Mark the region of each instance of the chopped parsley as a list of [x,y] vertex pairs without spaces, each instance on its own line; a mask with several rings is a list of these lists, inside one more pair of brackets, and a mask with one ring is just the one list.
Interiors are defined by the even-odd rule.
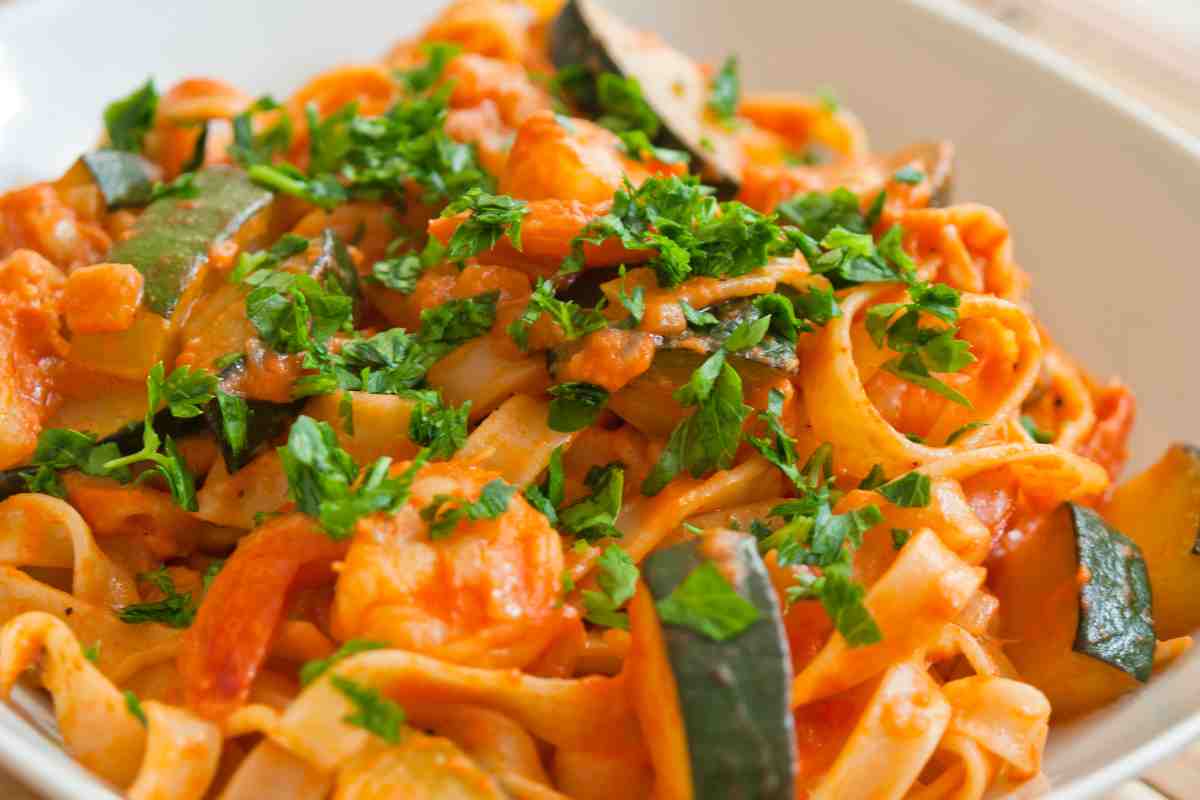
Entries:
[[371,280],[387,288],[406,294],[411,294],[415,289],[417,281],[425,271],[445,260],[445,249],[435,237],[430,237],[421,253],[408,253],[402,256],[389,258],[376,262],[372,267]]
[[912,166],[907,166],[897,171],[892,177],[893,181],[909,185],[916,185],[921,183],[926,177],[924,172]]
[[558,524],[558,510],[564,502],[565,488],[565,471],[563,465],[563,446],[561,445],[552,450],[544,479],[541,484],[528,486],[523,493],[528,503],[545,516],[552,526]]
[[430,460],[448,460],[465,444],[467,436],[467,425],[471,402],[467,401],[458,407],[443,404],[439,393],[431,389],[408,393],[417,401],[410,416],[409,437],[413,442],[428,449]]
[[301,686],[307,686],[327,672],[332,666],[350,656],[363,652],[388,648],[389,644],[365,639],[350,639],[345,642],[335,651],[326,658],[311,660],[302,665],[299,674]]
[[628,630],[629,626],[628,614],[619,610],[634,594],[639,574],[638,568],[628,553],[614,545],[608,545],[597,560],[596,580],[601,590],[583,590],[582,597],[588,621],[598,625]]
[[119,475],[119,471],[133,464],[148,461],[154,466],[138,477],[139,482],[152,474],[158,474],[164,479],[176,504],[188,511],[197,511],[194,479],[171,436],[160,437],[154,428],[154,414],[163,401],[173,416],[184,418],[195,417],[203,412],[202,406],[213,399],[216,387],[216,378],[208,373],[183,367],[176,369],[165,379],[163,362],[157,362],[147,376],[147,410],[143,425],[143,447],[138,452],[109,460],[101,466],[105,473]]
[[760,618],[760,614],[753,604],[741,597],[725,577],[710,560],[697,566],[670,594],[656,603],[658,615],[664,623],[685,627],[716,641],[725,641],[738,635]]
[[550,403],[548,424],[552,430],[560,432],[571,432],[583,429],[593,424],[607,404],[610,396],[608,390],[591,383],[574,381],[561,383],[551,387],[548,392],[553,398]]
[[589,333],[605,328],[608,323],[599,308],[584,309],[577,302],[561,300],[556,297],[553,282],[539,278],[522,314],[510,323],[507,329],[510,336],[522,350],[528,350],[530,330],[542,315],[546,315],[558,328],[566,340],[575,340]]
[[648,266],[655,272],[660,286],[674,287],[691,276],[732,277],[745,274],[765,265],[782,243],[782,234],[772,215],[763,215],[736,201],[718,203],[712,196],[713,189],[702,185],[695,176],[653,176],[637,188],[627,182],[615,192],[610,212],[591,221],[572,241],[571,253],[563,263],[561,271],[567,273],[583,269],[585,244],[597,245],[615,237],[628,249],[656,251]]
[[696,478],[714,469],[725,469],[731,465],[740,441],[742,425],[751,408],[743,403],[742,382],[737,372],[726,362],[724,350],[718,350],[695,370],[688,383],[680,387],[672,396],[684,407],[695,407],[695,411],[680,422],[672,432],[657,462],[643,483],[642,494],[655,495],[677,476],[686,471]]
[[618,538],[622,535],[614,526],[621,509],[624,486],[624,467],[619,464],[610,464],[602,468],[596,467],[590,469],[584,482],[593,493],[558,511],[559,526],[583,541],[594,542],[604,538]]
[[189,627],[194,620],[197,608],[190,593],[178,593],[172,578],[165,568],[159,569],[139,575],[139,579],[153,585],[164,595],[162,599],[156,601],[126,605],[117,612],[118,618],[128,624],[159,623],[169,627],[181,629]]
[[[797,584],[786,589],[789,603],[804,599],[818,599],[838,630],[852,647],[878,642],[881,637],[878,627],[863,604],[866,591],[852,580],[852,557],[867,530],[882,521],[882,514],[876,505],[870,505],[841,514],[834,514],[831,509],[841,495],[830,483],[832,472],[832,448],[827,443],[817,448],[802,467],[796,467],[794,442],[771,417],[778,418],[778,411],[772,408],[765,417],[772,439],[750,439],[750,443],[781,470],[796,485],[798,496],[773,508],[769,514],[784,521],[774,532],[764,525],[751,526],[763,554],[775,549],[778,566],[807,565],[821,572],[797,572]],[[882,482],[882,472],[873,470],[869,478],[871,482]]]
[[695,309],[689,304],[687,300],[681,299],[678,304],[682,312],[689,327],[703,330],[704,329],[719,324],[719,320],[715,315],[708,311]]
[[732,126],[736,120],[741,91],[737,56],[729,56],[713,79],[707,106],[717,119],[727,126]]
[[659,119],[644,96],[639,82],[634,77],[624,77],[608,71],[595,75],[582,65],[570,65],[559,70],[552,79],[550,89],[560,102],[574,105],[594,116],[596,123],[617,133],[640,132],[652,141],[661,129]]
[[482,487],[478,500],[464,502],[461,498],[443,494],[435,495],[430,505],[421,510],[420,515],[429,525],[429,535],[431,540],[446,538],[452,534],[460,522],[474,520],[496,519],[505,513],[511,499],[518,489],[497,477]]
[[1040,429],[1032,417],[1028,415],[1021,415],[1019,420],[1021,425],[1024,429],[1035,442],[1039,444],[1048,444],[1054,442],[1054,435],[1044,430]]
[[455,230],[446,246],[445,259],[452,261],[462,261],[491,248],[505,235],[516,250],[521,251],[521,224],[528,211],[528,203],[505,195],[493,195],[474,187],[452,201],[441,213],[444,218],[469,210],[469,215]]
[[107,105],[103,114],[104,123],[111,146],[116,149],[137,153],[143,150],[145,135],[153,128],[159,97],[154,81],[151,79],[130,94]]
[[128,689],[123,692],[126,709],[144,728],[149,724],[146,715],[139,699],[133,691]]
[[950,446],[961,437],[973,431],[987,426],[989,423],[985,421],[974,421],[965,424],[951,433],[946,440],[945,445]]
[[21,472],[28,490],[62,498],[66,497],[66,491],[57,473],[64,470],[78,469],[85,474],[100,477],[113,477],[125,483],[132,478],[127,468],[112,470],[105,469],[106,463],[121,456],[118,446],[112,442],[97,444],[94,436],[69,429],[46,429],[40,433],[30,468]]
[[364,729],[390,744],[397,744],[400,739],[401,727],[405,721],[405,714],[402,708],[393,701],[385,697],[376,688],[365,686],[339,675],[330,676],[330,684],[353,704],[355,711],[343,718],[344,722]]
[[99,663],[100,653],[100,642],[98,641],[82,649],[83,657],[88,661],[94,664]]
[[248,169],[257,165],[269,165],[276,155],[285,152],[292,143],[292,128],[290,115],[283,113],[277,114],[277,121],[269,128],[260,133],[255,133],[254,118],[256,114],[280,110],[280,106],[271,96],[262,96],[243,112],[235,116],[232,121],[233,133],[233,142],[228,149],[229,155],[235,162]]
[[910,540],[912,533],[910,529],[892,528],[890,531],[894,549],[898,551]]
[[446,67],[463,49],[458,45],[451,42],[434,42],[422,43],[421,50],[427,57],[426,63],[406,70],[396,70],[395,75],[398,81],[409,94],[417,94],[430,91],[442,76]]
[[931,482],[928,476],[919,472],[910,472],[901,477],[877,487],[876,491],[883,496],[890,502],[901,507],[924,507],[929,505],[931,496]]
[[644,161],[652,159],[664,164],[689,163],[691,156],[686,151],[655,146],[643,130],[631,130],[617,132],[622,151],[628,156],[636,161]]
[[380,511],[393,511],[407,500],[415,474],[429,457],[426,451],[420,452],[404,472],[394,477],[389,475],[390,457],[381,457],[361,472],[348,453],[338,446],[336,435],[330,424],[301,415],[291,427],[287,445],[278,449],[289,487],[289,493],[300,511],[314,518],[332,539],[348,538],[361,517]]

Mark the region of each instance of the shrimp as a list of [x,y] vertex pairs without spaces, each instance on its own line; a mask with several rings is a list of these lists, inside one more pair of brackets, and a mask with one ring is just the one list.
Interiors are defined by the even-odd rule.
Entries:
[[310,517],[294,513],[278,517],[244,538],[216,577],[205,596],[194,622],[184,636],[178,664],[188,706],[207,718],[221,719],[245,701],[282,621],[289,592],[329,580],[331,564],[345,553],[345,543],[337,542],[318,529]]
[[495,518],[461,521],[450,534],[433,540],[421,512],[443,498],[450,504],[473,502],[497,475],[475,466],[452,462],[427,465],[417,474],[408,503],[392,515],[376,515],[360,523],[339,576],[334,601],[332,629],[336,639],[369,638],[452,662],[492,668],[520,668],[532,662],[558,632],[561,615],[556,609],[564,560],[559,536],[542,515],[532,509],[519,493],[511,495],[505,511]]
[[[503,0],[458,0],[445,8],[424,33],[421,38],[423,42],[449,42],[459,45],[464,51],[510,62],[523,62],[533,57],[534,46],[528,31],[535,20],[533,12],[522,3]],[[402,60],[405,54],[411,50],[411,45],[403,44],[388,57],[391,62]]]
[[455,109],[475,107],[488,100],[492,101],[506,124],[517,127],[536,112],[549,109],[551,105],[548,93],[530,80],[525,70],[518,65],[476,54],[466,53],[455,58],[446,66],[443,79],[452,86],[449,102],[450,107]]
[[0,195],[0,259],[20,249],[32,250],[60,268],[68,269],[101,261],[112,245],[110,238],[100,226],[80,216],[78,212],[64,201],[54,186],[47,183],[38,183]]
[[250,96],[233,86],[222,81],[208,78],[186,78],[175,85],[161,98],[154,127],[147,139],[146,145],[147,153],[154,162],[162,166],[166,178],[174,178],[194,155],[202,129],[205,137],[202,164],[228,163],[227,149],[233,140],[231,118],[244,111],[252,102]]

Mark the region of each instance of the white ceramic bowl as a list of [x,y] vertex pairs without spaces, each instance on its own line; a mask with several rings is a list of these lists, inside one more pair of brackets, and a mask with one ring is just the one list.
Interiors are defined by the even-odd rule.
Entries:
[[[1013,225],[1018,261],[1032,273],[1040,319],[1096,372],[1119,374],[1136,388],[1140,411],[1135,437],[1135,467],[1143,466],[1171,440],[1200,441],[1200,415],[1193,404],[1200,378],[1193,368],[1200,293],[1200,145],[1140,105],[1099,83],[1063,59],[984,18],[941,0],[842,0],[838,3],[756,0],[611,0],[612,8],[704,59],[739,52],[749,87],[805,90],[828,84],[864,119],[876,145],[886,148],[929,137],[951,137],[959,149],[957,197],[996,206]],[[378,3],[367,0],[217,0],[144,3],[137,0],[0,0],[0,188],[57,175],[96,138],[101,107],[153,73],[162,87],[186,75],[218,75],[254,92],[287,93],[318,69],[376,56],[397,38],[414,33],[441,3],[437,0]],[[1082,722],[1053,732],[1045,766],[1056,799],[1089,797],[1148,766],[1199,735],[1200,654],[1193,653],[1141,692]],[[51,797],[111,797],[24,720],[34,718],[42,730],[52,730],[52,716],[29,695],[20,696],[24,717],[0,706],[0,763]]]

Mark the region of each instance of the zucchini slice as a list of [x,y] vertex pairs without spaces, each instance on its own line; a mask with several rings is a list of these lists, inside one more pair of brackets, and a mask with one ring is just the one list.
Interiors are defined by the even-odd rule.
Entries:
[[710,530],[697,539],[650,554],[643,563],[642,576],[655,602],[663,600],[699,566],[711,561],[740,595],[757,609],[760,618],[734,637],[718,642],[685,627],[662,623],[662,637],[666,655],[675,680],[696,800],[792,800],[797,763],[794,725],[789,703],[792,672],[787,640],[775,592],[753,537],[731,531]]
[[101,149],[83,155],[80,160],[99,189],[109,210],[144,205],[150,200],[154,184],[159,174],[158,168],[141,156],[133,153],[111,149]]
[[[723,302],[706,310],[718,318],[717,324],[702,332],[689,330],[679,336],[656,337],[658,350],[689,350],[705,354],[710,354],[721,348],[725,342],[740,325],[755,322],[765,315],[754,305],[753,298],[739,298]],[[740,360],[752,362],[789,374],[797,373],[799,366],[795,343],[769,331],[756,346],[737,352],[735,357]]]
[[1155,630],[1159,639],[1167,639],[1191,633],[1200,627],[1200,603],[1196,602],[1195,588],[1200,585],[1200,448],[1184,444],[1175,444],[1168,448],[1161,459],[1144,472],[1118,487],[1103,514],[1141,548],[1149,575],[1154,607]]
[[[169,356],[176,345],[179,324],[190,303],[201,291],[211,248],[237,235],[244,243],[265,228],[265,218],[259,214],[270,206],[272,194],[252,183],[240,169],[217,165],[195,173],[196,196],[185,198],[167,197],[150,204],[134,226],[132,237],[114,246],[108,257],[110,261],[131,264],[145,276],[142,306],[131,328],[121,332],[75,336],[71,343],[70,360],[76,364],[127,380],[142,380],[153,365]],[[257,218],[263,225],[250,225]]]
[[595,74],[610,72],[637,79],[646,100],[659,118],[662,126],[655,144],[688,151],[702,168],[707,181],[714,184],[722,196],[733,196],[740,182],[740,152],[735,140],[718,124],[707,121],[706,106],[710,89],[705,73],[690,58],[656,38],[647,37],[607,11],[596,0],[568,0],[549,29],[551,61],[559,68],[580,65]]
[[1087,578],[1080,585],[1079,616],[1074,645],[1075,651],[1100,660],[1127,673],[1140,682],[1146,682],[1150,676],[1156,644],[1152,618],[1150,581],[1145,562],[1137,544],[1109,525],[1093,509],[1068,503],[1075,537],[1080,573]]

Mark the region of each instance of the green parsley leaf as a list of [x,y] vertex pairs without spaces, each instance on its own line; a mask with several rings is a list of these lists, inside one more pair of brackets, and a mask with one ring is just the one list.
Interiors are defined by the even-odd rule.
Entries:
[[882,634],[877,624],[864,604],[866,592],[861,585],[852,581],[848,564],[840,563],[826,568],[821,576],[796,586],[789,587],[786,593],[789,603],[801,599],[818,599],[849,646],[856,647],[874,644],[882,640]]
[[662,622],[688,628],[716,641],[725,641],[738,635],[759,619],[760,613],[750,602],[741,597],[712,562],[706,561],[693,570],[671,593],[655,605]]
[[237,163],[245,168],[270,164],[276,154],[286,151],[291,144],[292,138],[291,117],[285,113],[278,114],[276,123],[261,133],[255,134],[253,119],[256,114],[280,109],[279,104],[269,96],[262,96],[243,112],[235,116],[232,121],[234,142],[228,148],[229,156]]
[[625,290],[625,269],[622,265],[619,274],[621,281],[621,285],[618,290],[618,299],[621,304],[630,314],[629,320],[634,328],[640,325],[644,317],[645,311],[645,292],[642,286],[635,286],[632,292],[627,294]]
[[912,534],[911,529],[891,528],[891,536],[894,549],[898,551],[908,542]]
[[565,473],[563,465],[563,448],[561,444],[552,451],[543,482],[539,485],[527,487],[524,493],[526,500],[549,520],[551,525],[558,525],[557,509],[563,504],[565,491]]
[[466,443],[468,418],[471,402],[467,401],[458,407],[443,405],[440,394],[434,393],[432,398],[426,397],[426,393],[420,393],[410,417],[409,430],[409,437],[413,442],[428,448],[430,460],[445,460],[450,458]]
[[723,345],[728,352],[737,352],[752,348],[761,342],[771,324],[772,317],[768,315],[752,321],[748,320],[741,323],[734,329]]
[[731,55],[725,61],[713,80],[707,107],[725,126],[731,126],[736,120],[741,91],[737,57]]
[[564,301],[556,297],[553,283],[539,277],[524,312],[509,324],[507,330],[510,336],[522,350],[527,350],[529,331],[543,314],[549,317],[559,328],[566,340],[575,340],[587,334],[607,327],[607,321],[599,309],[584,309],[573,301]]
[[686,471],[696,478],[714,469],[724,469],[731,465],[741,439],[741,427],[751,408],[742,401],[742,382],[736,371],[725,362],[724,350],[718,350],[695,371],[688,383],[675,392],[674,398],[685,406],[696,406],[696,411],[679,423],[673,431],[656,464],[642,485],[642,494],[655,495],[680,473]]
[[951,433],[946,440],[945,445],[950,446],[962,436],[970,432],[987,426],[989,423],[985,421],[974,421],[965,424]]
[[148,725],[148,721],[139,699],[133,691],[126,689],[123,694],[127,711],[145,727]]
[[464,211],[470,211],[469,216],[455,230],[446,248],[445,259],[452,261],[461,261],[493,247],[505,234],[515,249],[521,250],[521,224],[528,211],[528,203],[505,195],[491,195],[476,187],[471,189],[451,202],[442,213],[443,217],[453,216]]
[[408,93],[415,94],[429,91],[442,76],[447,65],[462,52],[462,47],[452,42],[434,42],[423,43],[420,50],[428,57],[425,64],[406,70],[397,70],[394,75]]
[[183,419],[196,417],[202,414],[206,405],[213,399],[217,390],[217,380],[215,376],[207,372],[187,366],[176,368],[165,380],[162,387],[162,396],[172,416]]
[[719,319],[713,314],[707,311],[694,309],[686,300],[681,299],[678,303],[683,313],[688,326],[693,328],[702,329],[719,324]]
[[591,494],[560,510],[558,514],[560,527],[584,541],[593,542],[606,537],[618,538],[622,535],[614,526],[621,509],[624,485],[624,468],[618,464],[610,464],[602,468],[593,467],[586,476],[585,483],[592,490]]
[[199,191],[195,184],[195,173],[188,171],[184,171],[171,182],[155,182],[151,188],[148,203],[167,198],[180,198],[184,199],[197,197]]
[[436,238],[430,237],[424,249],[419,253],[409,253],[399,257],[386,259],[377,262],[373,265],[371,275],[373,280],[381,285],[405,294],[411,294],[415,289],[417,281],[425,271],[444,260],[446,250]]
[[893,504],[902,507],[924,507],[929,504],[931,495],[931,481],[927,475],[917,472],[910,472],[894,480],[878,487],[877,491]]
[[421,317],[420,339],[426,344],[454,346],[487,333],[494,323],[496,305],[499,295],[499,291],[491,291],[471,298],[450,300],[434,308],[422,310]]
[[586,613],[585,618],[594,624],[628,630],[629,623],[627,614],[618,610],[634,595],[639,574],[638,568],[630,556],[622,549],[614,545],[608,545],[598,558],[596,579],[601,591],[586,590],[581,593]]
[[160,569],[138,575],[139,579],[150,583],[164,594],[163,598],[156,601],[126,605],[117,612],[118,619],[128,624],[158,623],[180,629],[189,627],[195,619],[196,606],[190,593],[181,593],[177,591],[172,578],[165,568]]
[[330,684],[355,706],[355,712],[345,717],[344,722],[364,729],[390,744],[397,744],[400,740],[401,727],[405,721],[405,714],[402,708],[393,701],[382,696],[378,690],[372,687],[367,687],[336,674],[330,677]]
[[441,539],[451,535],[459,523],[465,520],[497,519],[507,510],[510,500],[518,489],[498,478],[484,485],[477,500],[466,502],[462,499],[447,495],[435,495],[431,504],[421,510],[421,518],[429,524],[429,535],[431,540]]
[[916,185],[921,183],[925,178],[925,173],[919,169],[911,166],[907,166],[897,171],[892,177],[894,181],[910,185]]
[[248,176],[255,182],[276,192],[297,197],[326,210],[331,210],[349,199],[349,194],[343,185],[334,177],[330,175],[308,176],[292,165],[284,163],[276,164],[251,164],[246,171]]
[[655,160],[663,164],[689,163],[691,156],[687,151],[654,146],[645,132],[641,130],[617,131],[622,151],[631,158],[637,161]]
[[107,105],[103,115],[104,122],[110,143],[115,149],[138,153],[142,151],[145,137],[154,124],[159,97],[153,79],[149,80],[130,94]]
[[356,639],[348,639],[339,648],[326,658],[311,660],[302,665],[299,674],[301,686],[307,686],[323,675],[335,664],[353,655],[363,652],[388,648],[389,644],[367,639]]
[[874,490],[888,482],[881,464],[876,463],[860,483],[858,489],[870,491]]
[[85,659],[94,664],[99,662],[100,654],[100,642],[96,641],[91,645],[82,649],[82,652]]
[[1040,429],[1032,417],[1028,415],[1020,415],[1020,424],[1035,442],[1039,444],[1048,444],[1054,441],[1054,434]]
[[557,384],[547,391],[554,399],[550,402],[549,417],[549,426],[552,430],[560,432],[571,432],[592,426],[609,401],[609,392],[602,387],[590,383],[573,381]]
[[111,442],[97,445],[92,435],[68,429],[44,429],[40,434],[30,467],[21,473],[29,491],[47,494],[61,498],[66,498],[66,490],[58,476],[61,470],[78,469],[86,474],[98,477],[110,477],[126,483],[132,478],[128,468],[105,469],[105,464],[121,455],[116,444]]
[[362,480],[358,481],[359,471],[351,456],[338,446],[336,436],[330,424],[301,415],[291,427],[287,445],[278,449],[289,486],[289,493],[300,511],[316,519],[331,538],[342,539],[350,537],[359,518],[380,511],[393,511],[408,499],[413,478],[429,457],[423,450],[402,474],[394,477],[389,476],[390,458],[381,457],[365,470]]

